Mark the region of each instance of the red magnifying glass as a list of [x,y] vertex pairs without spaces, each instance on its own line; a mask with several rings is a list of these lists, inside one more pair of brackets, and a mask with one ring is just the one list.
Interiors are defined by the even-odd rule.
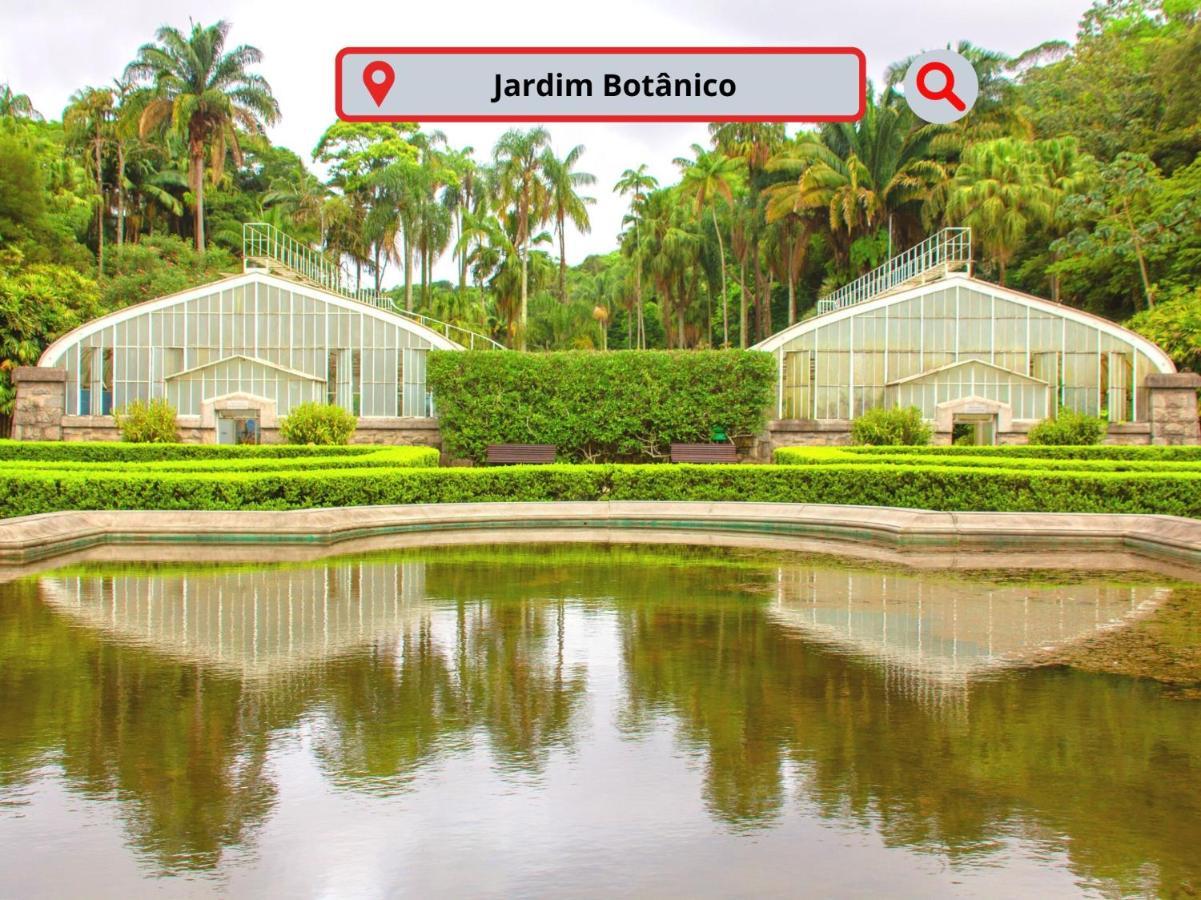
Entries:
[[[937,61],[932,61],[923,65],[919,70],[916,77],[916,86],[919,92],[926,98],[930,100],[946,100],[957,110],[961,112],[966,111],[966,104],[954,91],[955,82],[953,70],[945,63]],[[940,74],[944,80],[943,86],[937,90],[931,89],[927,84],[927,79],[932,72]]]

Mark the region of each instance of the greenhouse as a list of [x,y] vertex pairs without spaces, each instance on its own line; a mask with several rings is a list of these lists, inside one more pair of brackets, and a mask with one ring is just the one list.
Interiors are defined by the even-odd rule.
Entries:
[[1060,406],[1107,419],[1114,433],[1146,431],[1152,412],[1147,376],[1176,372],[1169,357],[1149,340],[1100,317],[976,279],[964,273],[952,273],[923,284],[852,302],[793,325],[756,346],[779,360],[775,419],[827,423],[822,433],[837,434],[835,423],[847,423],[874,407],[917,407],[941,434],[969,429],[977,443],[1018,442],[1031,424],[1053,415]]
[[204,286],[116,311],[71,331],[49,346],[38,366],[65,371],[63,421],[66,428],[89,426],[93,432],[64,436],[103,437],[113,414],[133,402],[165,398],[178,412],[180,425],[192,439],[226,443],[253,442],[298,404],[311,401],[335,403],[360,418],[360,428],[380,427],[398,418],[432,417],[432,401],[425,381],[426,358],[430,349],[461,349],[459,345],[417,321],[375,305],[261,271],[250,271]]

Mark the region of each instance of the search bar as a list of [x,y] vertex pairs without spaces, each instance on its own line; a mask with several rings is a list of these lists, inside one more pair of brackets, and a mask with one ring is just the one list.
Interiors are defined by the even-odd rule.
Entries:
[[345,121],[640,122],[811,122],[852,121],[861,117],[865,108],[866,60],[861,50],[852,47],[662,48],[506,48],[348,47],[338,53],[335,64],[336,114]]

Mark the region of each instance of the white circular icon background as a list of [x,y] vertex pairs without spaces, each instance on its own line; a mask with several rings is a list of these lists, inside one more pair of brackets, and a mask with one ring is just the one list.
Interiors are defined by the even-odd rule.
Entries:
[[904,93],[907,103],[917,116],[931,123],[946,124],[956,121],[969,113],[978,98],[979,88],[977,76],[971,63],[960,54],[948,49],[928,51],[916,57],[907,70],[903,83]]

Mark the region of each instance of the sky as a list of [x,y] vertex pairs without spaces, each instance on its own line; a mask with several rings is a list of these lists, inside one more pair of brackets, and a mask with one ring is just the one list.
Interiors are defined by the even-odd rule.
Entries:
[[[256,0],[127,0],[118,6],[89,2],[7,0],[0,16],[0,81],[31,97],[38,111],[57,119],[71,94],[81,86],[108,84],[164,22],[185,30],[190,19],[206,24],[222,18],[232,23],[231,42],[256,45],[265,55],[260,71],[270,82],[282,110],[282,121],[268,130],[272,140],[308,159],[320,134],[333,120],[333,60],[343,46],[418,45],[492,46],[639,45],[752,46],[781,45],[856,45],[866,53],[869,77],[878,83],[890,62],[962,39],[1013,55],[1051,39],[1071,40],[1089,0],[700,0],[627,0],[532,2],[525,0],[449,0],[417,4],[403,0],[342,0],[329,4]],[[688,154],[692,142],[708,142],[704,124],[632,124],[570,123],[550,126],[554,147],[560,155],[579,143],[586,147],[580,168],[597,176],[591,234],[567,233],[568,262],[613,249],[627,201],[611,190],[622,171],[644,163],[665,184],[678,177],[672,159]],[[438,124],[454,147],[474,146],[477,159],[488,159],[496,139],[509,126],[496,124]],[[453,267],[447,258],[437,268],[438,277],[452,278]]]

